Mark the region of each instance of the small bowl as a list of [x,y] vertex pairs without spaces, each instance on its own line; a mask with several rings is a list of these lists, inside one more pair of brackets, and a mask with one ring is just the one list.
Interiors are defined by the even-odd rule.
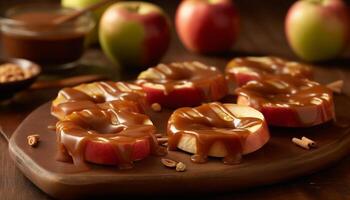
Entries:
[[11,58],[13,59],[0,59],[0,65],[7,63],[11,63],[16,65],[20,67],[21,69],[26,70],[30,68],[34,68],[33,72],[35,72],[28,78],[22,80],[12,81],[1,83],[0,84],[0,98],[1,100],[10,98],[14,96],[17,92],[24,90],[28,88],[35,82],[39,75],[41,71],[41,67],[35,63],[25,59]]

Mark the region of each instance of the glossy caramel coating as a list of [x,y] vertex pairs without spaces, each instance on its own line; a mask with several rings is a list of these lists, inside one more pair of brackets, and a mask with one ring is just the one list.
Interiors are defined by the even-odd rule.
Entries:
[[[93,82],[95,83],[83,84],[79,85],[73,88],[65,88],[59,91],[57,98],[53,101],[52,106],[51,113],[59,119],[63,119],[64,115],[61,114],[68,114],[74,111],[78,111],[86,107],[90,108],[95,106],[92,104],[99,104],[115,100],[126,100],[131,101],[138,105],[141,113],[145,102],[145,94],[142,89],[138,86],[133,84],[121,82]],[[81,102],[79,103],[71,103],[73,102]],[[67,102],[71,102],[68,105]]]
[[160,64],[154,67],[148,69],[140,74],[136,83],[143,86],[145,85],[150,87],[159,88],[163,90],[166,95],[170,93],[174,90],[184,88],[195,88],[202,92],[203,97],[203,101],[214,101],[220,99],[227,94],[227,87],[225,79],[223,74],[215,67],[206,65],[197,61],[191,62],[175,62],[168,64]]
[[258,80],[262,79],[266,76],[273,75],[289,75],[295,77],[312,79],[313,75],[312,67],[308,65],[292,61],[290,61],[277,57],[239,57],[233,59],[228,63],[225,71],[228,79],[238,82],[238,85],[242,85],[251,80]]

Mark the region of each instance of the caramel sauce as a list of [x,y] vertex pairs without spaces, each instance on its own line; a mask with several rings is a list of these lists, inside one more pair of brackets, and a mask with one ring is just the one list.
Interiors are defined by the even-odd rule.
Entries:
[[176,150],[180,140],[183,135],[186,134],[196,137],[196,143],[197,151],[191,158],[191,160],[196,163],[202,163],[206,162],[210,150],[213,144],[220,141],[226,148],[227,154],[223,159],[224,164],[235,164],[239,162],[242,156],[243,146],[248,135],[251,133],[248,128],[262,123],[262,119],[247,117],[241,118],[236,116],[229,110],[225,104],[217,103],[208,103],[195,108],[189,108],[189,107],[177,109],[172,115],[168,123],[168,138],[169,136],[168,144],[169,150]]
[[[132,160],[131,156],[133,152],[132,146],[140,139],[147,139],[150,143],[151,150],[152,154],[159,155],[161,151],[154,134],[156,130],[147,116],[142,114],[120,110],[114,110],[112,109],[104,110],[92,108],[93,109],[86,109],[79,112],[75,112],[67,116],[65,120],[57,122],[57,140],[59,144],[59,148],[64,148],[64,151],[60,150],[58,152],[58,158],[72,158],[73,162],[77,167],[86,168],[84,155],[87,142],[101,142],[111,145],[118,156],[119,162],[118,166],[121,168],[128,168],[132,167]],[[65,162],[69,160],[61,160]]]
[[[164,89],[165,95],[177,88],[186,87],[192,87],[201,89],[205,98],[211,93],[215,93],[217,88],[211,90],[211,86],[215,84],[215,82],[225,82],[224,77],[220,71],[217,68],[204,65],[204,64],[194,61],[196,62],[189,62],[164,64],[160,64],[141,73],[136,83],[141,85],[144,84],[149,84],[156,85]],[[226,83],[219,89],[222,90],[227,90]]]
[[[261,80],[250,81],[245,85],[235,90],[237,94],[244,97],[249,100],[249,105],[259,110],[266,106],[270,106],[294,109],[297,114],[297,108],[312,106],[319,106],[322,108],[317,115],[321,120],[327,120],[330,116],[334,116],[333,95],[332,91],[326,87],[319,84],[319,83],[311,81],[307,79],[296,78],[288,75],[274,75],[270,76],[265,76],[265,78]],[[300,123],[304,124],[301,118]]]
[[9,27],[3,29],[2,40],[5,48],[4,49],[7,56],[12,57],[25,58],[41,64],[45,67],[52,64],[63,64],[75,61],[81,57],[83,53],[85,36],[87,32],[81,32],[73,24],[69,30],[61,27],[57,27],[53,25],[53,20],[66,14],[61,13],[47,12],[31,11],[10,16],[10,18],[24,24],[19,27]]
[[307,65],[295,62],[289,61],[276,57],[245,57],[243,58],[236,58],[231,61],[226,70],[229,76],[232,76],[232,73],[247,72],[250,74],[259,78],[262,78],[267,75],[272,74],[280,75],[286,74],[297,77],[308,78],[312,78],[312,68]]

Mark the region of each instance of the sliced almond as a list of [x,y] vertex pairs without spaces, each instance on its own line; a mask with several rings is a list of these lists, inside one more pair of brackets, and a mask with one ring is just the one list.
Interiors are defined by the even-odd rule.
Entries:
[[175,168],[177,166],[177,162],[173,160],[166,158],[162,158],[161,161],[162,164],[167,167],[171,168]]

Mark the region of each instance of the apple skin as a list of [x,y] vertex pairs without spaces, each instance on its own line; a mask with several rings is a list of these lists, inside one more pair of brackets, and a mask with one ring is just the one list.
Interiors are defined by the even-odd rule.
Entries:
[[104,13],[101,19],[99,29],[99,38],[101,46],[106,55],[113,61],[118,64],[129,69],[144,69],[159,62],[159,61],[168,48],[171,39],[170,26],[170,22],[168,17],[161,8],[153,4],[144,2],[119,2],[110,6]]
[[307,61],[322,61],[334,58],[335,57],[340,54],[345,47],[349,36],[349,15],[345,3],[341,0],[322,0],[317,1],[313,0],[296,1],[289,10],[285,20],[285,31],[289,44],[294,52],[301,58]]
[[[96,164],[111,165],[119,165],[121,162],[120,156],[116,153],[115,148],[113,145],[99,142],[94,142],[90,141],[86,143],[85,156],[86,161],[88,161]],[[146,139],[141,139],[137,141],[130,147],[132,150],[131,161],[134,161],[141,160],[149,156],[151,152],[150,144],[149,139],[144,138]],[[126,145],[125,148],[127,148]]]
[[[92,12],[94,18],[97,25],[94,28],[91,32],[87,37],[87,44],[97,44],[98,42],[98,27],[99,21],[103,13],[111,4],[112,3],[110,3],[106,5],[100,8],[99,8]],[[61,2],[62,6],[70,8],[81,9],[96,3],[100,2],[102,0],[62,0]]]
[[[329,121],[334,119],[334,105],[332,100],[331,103],[323,103],[319,105],[307,106],[294,109],[288,107],[268,106],[263,106],[259,108],[254,106],[250,100],[243,96],[239,95],[237,99],[237,104],[240,105],[252,106],[254,108],[260,111],[264,116],[268,125],[272,126],[285,127],[309,127],[318,125]],[[324,117],[319,113],[325,113]]]
[[229,51],[237,38],[239,26],[239,17],[232,0],[183,0],[177,8],[175,22],[177,32],[182,42],[187,49],[194,52],[203,53],[217,53]]
[[[159,103],[161,106],[169,108],[189,107],[194,106],[200,105],[204,100],[204,95],[202,91],[200,89],[196,88],[187,88],[175,89],[167,94],[164,93],[164,90],[159,89],[151,87],[152,86],[143,85],[145,86],[142,86],[147,95],[147,100],[150,105],[154,103]],[[178,100],[181,99],[181,101]]]

